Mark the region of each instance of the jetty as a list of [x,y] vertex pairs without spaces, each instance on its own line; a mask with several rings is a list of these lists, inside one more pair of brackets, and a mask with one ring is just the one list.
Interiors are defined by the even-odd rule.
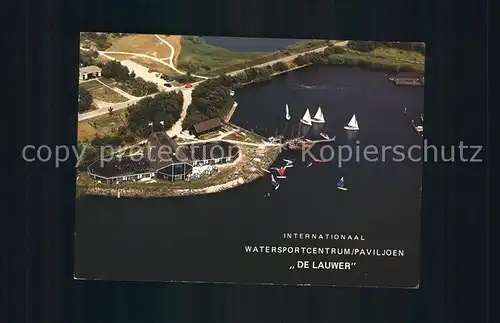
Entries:
[[235,100],[234,102],[231,109],[227,114],[224,119],[225,122],[229,122],[236,109],[238,105],[238,104]]
[[298,138],[294,138],[287,140],[283,143],[283,147],[286,149],[295,150],[307,148],[317,143],[321,143],[332,142],[336,140],[336,138],[334,137],[329,139],[315,140],[305,139],[302,137],[296,137]]
[[409,73],[399,73],[395,75],[388,76],[388,80],[398,86],[417,86],[419,87],[424,86],[424,76],[422,76],[416,73],[412,73],[408,72]]

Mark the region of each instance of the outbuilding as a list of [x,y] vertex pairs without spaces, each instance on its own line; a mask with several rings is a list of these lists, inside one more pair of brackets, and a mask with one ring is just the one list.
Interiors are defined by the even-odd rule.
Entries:
[[92,65],[92,66],[81,67],[79,70],[79,79],[82,80],[87,80],[89,79],[101,77],[101,74],[102,70],[100,67]]

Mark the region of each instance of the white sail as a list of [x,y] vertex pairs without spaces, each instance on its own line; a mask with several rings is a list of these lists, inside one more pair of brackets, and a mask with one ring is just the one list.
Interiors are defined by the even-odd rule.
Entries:
[[312,122],[319,123],[324,123],[325,121],[321,108],[322,107],[318,107],[318,109],[315,115],[312,120]]
[[289,110],[288,104],[286,104],[286,113],[285,117],[288,121],[289,119],[290,121],[291,117]]
[[301,122],[304,124],[309,125],[311,125],[312,124],[309,109],[307,109],[304,115],[300,121]]
[[347,126],[343,127],[347,130],[359,130],[359,127],[355,114],[354,114],[349,122]]

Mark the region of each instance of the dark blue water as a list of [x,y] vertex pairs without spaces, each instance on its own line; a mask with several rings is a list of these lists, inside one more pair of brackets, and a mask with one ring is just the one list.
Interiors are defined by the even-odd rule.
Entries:
[[[418,273],[421,164],[413,162],[375,162],[350,160],[339,166],[338,158],[328,163],[316,163],[307,169],[300,152],[284,152],[282,157],[295,160],[295,167],[288,170],[279,190],[273,192],[268,177],[220,193],[200,196],[154,199],[86,197],[77,203],[76,230],[76,269],[79,276],[127,280],[193,280],[330,284],[339,285],[361,285],[409,286],[417,281]],[[327,122],[322,129],[309,129],[308,137],[321,131],[338,138],[332,149],[323,150],[325,159],[329,157],[328,152],[341,146],[356,147],[398,145],[420,145],[420,139],[410,124],[411,119],[417,119],[423,111],[423,88],[398,87],[388,82],[383,73],[347,67],[322,66],[306,68],[237,90],[235,97],[239,105],[231,121],[267,136],[285,132],[295,134],[299,128],[299,120],[307,107],[313,115],[320,104]],[[406,256],[395,260],[384,258],[363,258],[354,272],[298,274],[286,270],[291,258],[284,256],[251,257],[243,252],[243,244],[250,243],[266,245],[283,243],[282,232],[348,232],[364,234],[367,242],[357,245],[369,248],[405,249]],[[353,135],[343,129],[355,112],[361,129]],[[343,175],[348,192],[337,191],[336,184]],[[285,103],[289,104],[293,120],[285,122]],[[387,151],[386,158],[390,159],[394,156]],[[315,146],[317,157],[321,146]],[[284,163],[279,159],[277,167]]]
[[228,37],[206,36],[201,37],[209,44],[222,47],[231,51],[238,52],[272,52],[276,51],[281,50],[300,41],[300,39],[291,39],[269,38],[259,38],[237,37]]

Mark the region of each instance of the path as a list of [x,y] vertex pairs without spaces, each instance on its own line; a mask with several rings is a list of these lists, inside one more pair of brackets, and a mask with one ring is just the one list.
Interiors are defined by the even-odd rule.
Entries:
[[[161,38],[160,36],[156,35],[155,36],[155,37],[170,48],[170,54],[168,58],[164,59],[164,60],[168,59],[169,61],[168,65],[178,73],[184,75],[185,75],[188,73],[178,70],[174,65],[175,48],[167,41]],[[191,76],[203,79],[209,79],[207,78],[209,77],[192,74],[191,75]]]
[[182,90],[183,98],[183,104],[181,114],[179,119],[174,124],[171,129],[167,131],[167,135],[171,137],[179,135],[182,131],[182,124],[187,114],[187,111],[190,104],[191,104],[192,96],[191,94],[193,90],[193,88],[189,88],[191,89],[186,89]]

